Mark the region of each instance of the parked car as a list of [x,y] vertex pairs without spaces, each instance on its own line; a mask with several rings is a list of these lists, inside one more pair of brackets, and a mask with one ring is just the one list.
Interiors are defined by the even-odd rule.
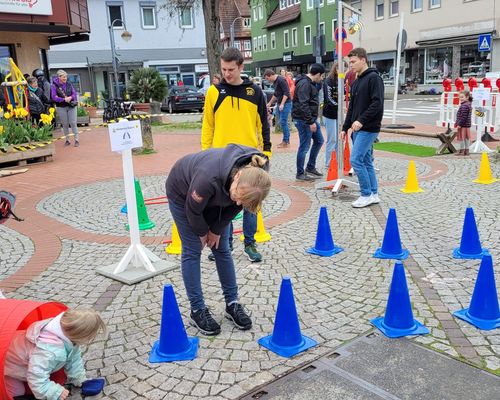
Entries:
[[169,113],[181,110],[197,110],[201,112],[203,109],[205,97],[195,86],[181,85],[183,86],[171,86],[169,89],[169,94],[163,101],[161,107],[162,111],[167,109]]

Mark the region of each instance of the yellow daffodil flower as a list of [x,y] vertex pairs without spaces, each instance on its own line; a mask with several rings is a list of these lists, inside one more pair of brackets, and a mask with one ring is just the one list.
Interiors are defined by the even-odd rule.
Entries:
[[0,125],[0,135],[3,134],[4,130],[4,126],[2,125]]
[[7,107],[7,108],[11,113],[13,111],[13,107],[12,104],[8,104]]
[[49,108],[49,112],[51,116],[52,115],[55,113],[55,109],[56,108],[53,107]]
[[10,119],[12,116],[13,115],[9,112],[5,112],[4,114],[4,118],[6,119]]

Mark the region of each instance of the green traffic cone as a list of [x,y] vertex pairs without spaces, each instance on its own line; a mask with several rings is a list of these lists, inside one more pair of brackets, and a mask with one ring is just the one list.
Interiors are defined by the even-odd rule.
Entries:
[[[137,208],[139,227],[140,230],[146,230],[155,227],[155,223],[150,220],[147,211],[139,180],[135,177],[135,189]],[[127,225],[127,231],[129,228],[128,223]]]

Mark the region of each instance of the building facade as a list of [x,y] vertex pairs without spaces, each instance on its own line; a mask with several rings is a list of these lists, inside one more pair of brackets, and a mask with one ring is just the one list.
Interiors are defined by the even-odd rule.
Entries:
[[[220,0],[219,6],[219,10],[221,25],[221,38],[222,48],[233,46],[239,49],[244,57],[245,71],[248,73],[247,66],[252,63],[252,49],[251,26],[250,9],[248,4],[248,0]],[[233,37],[234,43],[230,42]]]
[[252,42],[254,66],[257,75],[261,75],[264,69],[285,67],[289,70],[296,72],[304,72],[310,64],[314,63],[316,59],[314,55],[314,43],[318,28],[323,42],[321,54],[322,62],[329,66],[335,58],[333,34],[337,26],[337,15],[335,0],[319,0],[319,21],[315,7],[315,0],[250,0],[250,5],[252,29]]
[[0,2],[0,81],[3,81],[5,76],[10,70],[8,58],[12,58],[23,73],[31,74],[34,69],[41,68],[48,74],[47,50],[63,43],[88,40],[88,34],[90,29],[87,5],[87,0],[39,0],[28,6],[28,1],[14,0],[9,2]]
[[75,43],[62,46],[49,53],[49,62],[52,73],[61,68],[66,70],[80,93],[87,92],[108,95],[114,84],[110,33],[114,36],[115,46],[119,64],[119,83],[121,96],[134,70],[140,67],[152,67],[157,69],[171,86],[181,81],[187,85],[195,85],[202,74],[208,72],[206,54],[205,27],[200,0],[189,2],[181,9],[172,7],[170,2],[166,0],[153,1],[149,0],[88,0],[91,30],[90,40],[85,43]]
[[498,34],[500,23],[500,1],[496,0],[351,0],[350,5],[361,10],[363,27],[359,37],[359,44],[368,51],[370,63],[378,69],[387,84],[393,84],[396,61],[396,41],[402,13],[404,13],[404,28],[407,33],[407,44],[402,57],[401,82],[407,80],[420,84],[435,86],[441,85],[443,78],[466,78],[475,77],[481,80],[489,71],[500,71],[500,40]]

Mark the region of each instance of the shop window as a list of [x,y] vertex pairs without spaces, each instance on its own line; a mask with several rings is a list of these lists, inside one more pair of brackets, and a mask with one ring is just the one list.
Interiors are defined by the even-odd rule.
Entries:
[[276,36],[275,32],[271,32],[270,36],[271,44],[271,49],[276,49]]
[[430,9],[437,8],[441,7],[441,0],[429,0],[429,7]]
[[0,81],[3,82],[5,78],[6,75],[10,73],[10,67],[9,58],[14,58],[11,45],[0,45]]
[[375,0],[375,19],[378,20],[383,19],[384,17],[384,5],[385,0]]
[[306,45],[310,45],[311,43],[311,26],[305,26],[304,29],[304,44]]
[[411,0],[411,11],[414,12],[418,12],[422,11],[423,7],[423,0]]
[[485,77],[486,73],[490,71],[490,60],[487,58],[490,53],[486,52],[479,52],[477,49],[477,45],[473,44],[461,46],[460,57],[460,73],[463,78],[471,78],[469,77],[481,78]]
[[244,50],[249,51],[251,50],[251,41],[249,40],[245,40],[244,43]]
[[80,75],[78,74],[68,74],[67,76],[68,78],[68,82],[70,82],[74,88],[77,93],[82,93],[81,88],[80,79]]
[[398,16],[399,12],[399,0],[390,0],[389,9],[389,16],[392,17]]
[[445,47],[443,48],[433,48],[427,49],[426,60],[425,74],[424,78],[426,83],[441,83],[443,79],[451,77],[451,63],[453,51],[453,47]]
[[[122,5],[116,4],[108,4],[108,9],[109,23],[111,26],[112,24],[114,29],[119,29],[123,28],[123,21],[124,19],[123,14]],[[116,21],[113,25],[113,23],[116,19]]]
[[372,62],[372,66],[377,69],[385,84],[394,85],[395,72],[394,59],[386,59],[384,60],[378,60]]
[[155,7],[151,6],[141,6],[141,16],[142,28],[145,29],[156,29],[156,14]]
[[180,12],[180,27],[184,29],[188,28],[192,28],[194,27],[193,16],[193,8],[191,7],[185,7],[187,8],[183,8]]

